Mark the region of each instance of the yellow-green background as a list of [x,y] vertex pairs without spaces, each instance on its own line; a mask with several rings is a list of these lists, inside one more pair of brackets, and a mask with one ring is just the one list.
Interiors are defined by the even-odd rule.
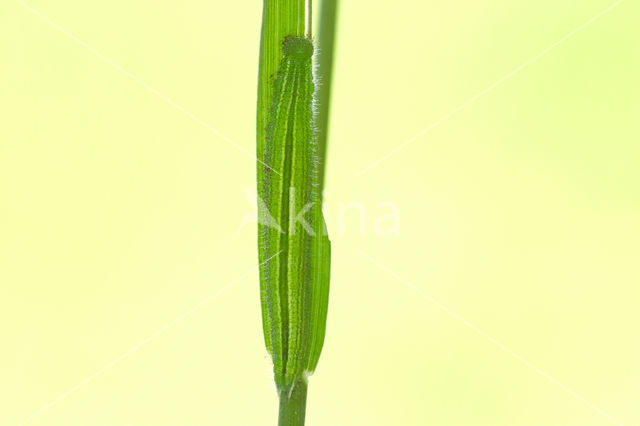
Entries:
[[[361,178],[356,173],[609,6],[612,0],[474,1],[344,1],[340,15],[327,182],[330,229],[333,233],[332,289],[326,344],[318,370],[310,382],[308,426],[399,425],[610,425],[614,423],[362,257],[363,251],[622,424],[640,425],[640,289],[640,82],[638,1],[626,1]],[[16,425],[257,264],[254,224],[237,229],[250,209],[245,191],[254,187],[255,161],[14,0],[0,3],[0,425]],[[275,425],[277,405],[260,326],[257,275],[253,273],[28,423],[56,426]],[[251,152],[254,148],[254,119],[261,2],[185,0],[180,2],[132,1],[26,0],[30,6]],[[401,211],[401,235],[383,238],[372,233],[379,202],[394,202]],[[368,209],[367,236],[360,236],[356,213],[351,210],[345,235],[335,233],[338,203],[359,202]]]

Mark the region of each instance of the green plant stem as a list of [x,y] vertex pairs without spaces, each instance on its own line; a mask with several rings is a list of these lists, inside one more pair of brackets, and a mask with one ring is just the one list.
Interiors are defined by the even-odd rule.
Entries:
[[[264,152],[266,148],[267,124],[268,124],[274,88],[274,83],[283,54],[282,50],[285,37],[306,37],[305,0],[264,0],[260,46],[257,110],[257,146],[256,155],[258,159],[264,158]],[[279,426],[303,426],[306,406],[306,382],[295,386],[291,395],[280,393],[280,414]],[[263,165],[258,162],[257,167],[258,193],[260,199],[265,199],[262,185],[265,180],[265,171]],[[259,223],[258,240],[259,247],[265,247],[263,226]],[[262,265],[265,261],[264,250],[259,249],[259,260]],[[269,320],[265,316],[267,309],[263,306],[263,323]],[[268,340],[269,336],[265,334],[265,339]]]
[[318,143],[319,156],[321,163],[319,169],[319,180],[321,193],[324,186],[324,182],[328,134],[329,128],[329,114],[332,83],[334,50],[337,18],[338,0],[323,0],[321,9],[319,34],[318,41],[319,46],[318,71],[320,79],[320,84],[317,91],[318,109],[317,115]]
[[279,396],[280,397],[279,412],[279,419],[278,426],[304,426],[305,418],[307,391],[307,383],[303,380],[299,380],[294,386],[290,395],[286,392],[281,392]]
[[[272,189],[269,178],[274,172],[261,161],[266,153],[271,155],[283,146],[273,142],[269,132],[271,109],[275,83],[283,56],[283,43],[286,38],[307,36],[311,40],[311,0],[268,0],[264,0],[260,50],[257,110],[257,176],[259,201],[264,200],[269,203],[280,198],[267,196]],[[321,203],[316,203],[317,210],[312,212],[317,219],[313,221],[316,236],[305,256],[311,256],[311,289],[311,302],[310,311],[305,313],[303,325],[312,328],[304,336],[313,337],[304,350],[308,350],[305,373],[311,373],[315,368],[323,344],[326,320],[329,278],[330,246],[321,212]],[[329,101],[337,0],[323,0],[322,4],[318,51],[322,52],[318,58],[319,76],[322,83],[317,94],[320,105],[317,114],[319,157],[320,166],[318,171],[320,194],[323,182],[328,123]],[[304,426],[307,394],[307,384],[303,373],[274,362],[274,372],[287,373],[294,375],[284,386],[281,382],[278,387],[279,405],[279,426]],[[281,329],[289,329],[286,316],[270,315],[272,304],[273,286],[269,287],[268,283],[281,284],[278,280],[267,281],[269,270],[262,266],[261,271],[261,297],[266,346],[274,359],[281,357],[289,362],[297,358],[287,351],[287,336],[270,333],[278,320]],[[260,220],[258,227],[259,260],[261,265],[265,264],[272,245],[265,225],[266,221]],[[278,259],[285,265],[291,253],[287,252]],[[260,219],[265,217],[264,212],[259,208]],[[308,14],[305,7],[308,1]],[[283,301],[298,300],[289,298]],[[295,380],[294,387],[289,385]]]

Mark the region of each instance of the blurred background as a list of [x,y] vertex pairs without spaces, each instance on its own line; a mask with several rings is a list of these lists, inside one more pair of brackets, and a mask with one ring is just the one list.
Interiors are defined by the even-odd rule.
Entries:
[[[311,379],[307,426],[440,425],[640,425],[640,311],[640,167],[639,3],[634,1],[586,0],[515,2],[506,0],[437,2],[402,0],[392,3],[351,0],[341,4],[327,177],[327,216],[333,244],[332,285],[327,337],[319,368]],[[277,400],[260,328],[254,195],[255,106],[261,2],[151,1],[7,0],[0,4],[0,367],[0,425],[60,426],[275,425]],[[427,132],[371,169],[370,165],[429,127]],[[580,27],[611,6],[599,19]]]

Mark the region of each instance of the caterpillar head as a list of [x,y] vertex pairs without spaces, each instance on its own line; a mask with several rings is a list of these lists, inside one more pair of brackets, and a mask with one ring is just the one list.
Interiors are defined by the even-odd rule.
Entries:
[[305,60],[310,58],[313,54],[314,49],[313,44],[309,39],[304,38],[294,37],[295,38],[290,38],[284,41],[283,46],[283,53],[285,57],[291,57],[295,59]]

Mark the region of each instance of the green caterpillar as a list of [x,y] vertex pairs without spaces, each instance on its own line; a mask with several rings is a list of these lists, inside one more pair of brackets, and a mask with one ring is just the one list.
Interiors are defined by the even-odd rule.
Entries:
[[316,368],[324,340],[328,299],[330,245],[321,208],[321,193],[319,195],[317,146],[314,122],[314,85],[312,59],[314,49],[311,41],[304,38],[288,38],[283,44],[283,55],[275,81],[262,161],[268,165],[259,170],[259,244],[260,262],[275,256],[261,267],[261,300],[264,336],[267,349],[273,359],[275,382],[280,392],[291,392],[296,382],[306,379]]

